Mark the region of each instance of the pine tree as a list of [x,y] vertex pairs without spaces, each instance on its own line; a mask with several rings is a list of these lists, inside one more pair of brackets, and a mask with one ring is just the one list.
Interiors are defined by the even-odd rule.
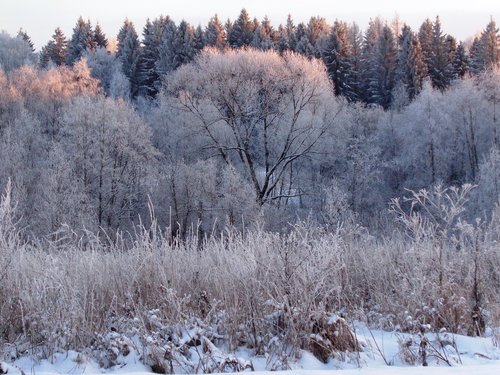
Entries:
[[210,20],[206,28],[204,35],[204,41],[207,46],[217,47],[215,48],[223,49],[226,43],[226,32],[216,13]]
[[330,28],[325,19],[321,17],[311,17],[308,23],[307,28],[307,37],[312,48],[312,53],[308,54],[312,57],[321,58],[321,52],[323,49],[322,43],[326,41],[330,31]]
[[104,33],[101,28],[99,23],[97,23],[94,30],[93,39],[96,48],[102,48],[106,49],[108,45],[108,41]]
[[68,46],[66,58],[66,63],[71,66],[75,64],[81,57],[85,51],[95,51],[94,35],[90,21],[85,22],[82,17],[79,17],[76,25],[73,30],[73,34]]
[[382,32],[383,24],[380,18],[377,18],[370,20],[368,28],[365,32],[362,49],[361,58],[361,69],[362,73],[361,80],[361,98],[364,102],[369,103],[371,94],[369,93],[370,89],[370,81],[372,78],[373,70],[372,61],[377,52],[376,49]]
[[138,88],[137,65],[137,61],[140,50],[138,35],[132,22],[126,19],[117,36],[118,46],[116,55],[122,66],[122,70],[125,76],[129,79],[130,83],[132,97],[136,97]]
[[405,25],[403,28],[401,33],[395,71],[395,87],[403,89],[409,100],[412,100],[419,94],[423,87],[423,83],[426,75],[426,65],[424,61],[423,56],[418,37],[413,33],[409,26]]
[[295,52],[303,54],[307,56],[315,56],[315,48],[310,42],[308,34],[307,27],[304,23],[299,23],[295,29],[294,37],[295,43],[294,50]]
[[249,19],[249,16],[246,9],[242,9],[238,18],[234,23],[228,33],[228,45],[234,48],[237,48],[250,45],[253,39],[255,28],[255,23]]
[[173,60],[172,71],[184,64],[191,62],[195,56],[197,51],[195,47],[195,43],[194,30],[190,24],[184,20],[182,20],[178,27],[174,38],[173,49]]
[[50,62],[58,66],[60,66],[66,63],[66,56],[68,44],[67,40],[64,34],[58,26],[55,30],[51,40],[42,48],[40,56],[40,65],[42,68],[46,68]]
[[345,73],[345,90],[344,94],[348,101],[355,102],[362,100],[362,77],[361,73],[362,61],[362,41],[363,37],[358,25],[354,23],[349,28],[348,33],[348,37],[350,49],[350,53],[345,63],[347,67]]
[[196,51],[197,52],[202,51],[205,46],[205,42],[204,33],[202,28],[199,24],[194,31],[194,38],[193,45]]
[[156,65],[159,59],[162,37],[165,25],[168,21],[170,17],[164,18],[162,15],[159,19],[155,19],[152,23],[148,18],[143,30],[143,45],[140,51],[137,61],[137,65],[136,69],[137,73],[139,95],[146,97],[153,98],[157,95],[158,90],[160,86],[160,79],[156,69]]
[[31,39],[27,33],[21,28],[18,32],[17,37],[20,38],[27,43],[33,53],[35,52],[34,45]]
[[439,17],[436,17],[435,23],[433,24],[431,48],[431,53],[428,62],[428,70],[429,76],[434,87],[444,91],[450,84],[451,80],[450,72],[451,73],[448,48],[446,42],[446,37],[442,32]]
[[337,96],[341,95],[345,95],[348,89],[347,76],[351,67],[349,63],[350,49],[347,23],[336,20],[331,30],[330,35],[322,52],[322,58],[326,66],[329,77],[333,80],[335,93]]
[[40,52],[39,55],[39,64],[40,68],[44,69],[47,68],[50,62],[49,53],[48,55],[47,45],[42,47]]
[[290,50],[294,51],[296,47],[297,42],[295,38],[296,27],[295,26],[292,18],[290,14],[287,17],[287,21],[285,26],[280,25],[280,28],[278,46],[279,51],[282,52],[286,50]]
[[452,64],[452,73],[454,79],[459,79],[464,77],[468,72],[470,68],[469,65],[469,59],[465,49],[464,45],[461,41],[457,47]]
[[423,57],[426,64],[428,65],[432,54],[433,29],[433,24],[431,20],[427,18],[420,27],[418,35],[419,40],[422,51]]
[[264,50],[274,49],[275,43],[275,33],[270,21],[266,15],[261,24],[258,24],[254,32],[254,36],[251,45],[253,47]]
[[382,29],[381,33],[373,49],[369,59],[370,63],[368,72],[367,91],[367,102],[380,105],[385,109],[389,108],[391,101],[392,91],[394,87],[394,73],[396,54],[396,45],[394,35],[391,28],[386,24]]
[[481,34],[475,45],[471,49],[471,59],[472,71],[476,74],[486,70],[493,69],[500,65],[500,45],[498,32],[499,31],[493,18],[488,24],[485,30]]

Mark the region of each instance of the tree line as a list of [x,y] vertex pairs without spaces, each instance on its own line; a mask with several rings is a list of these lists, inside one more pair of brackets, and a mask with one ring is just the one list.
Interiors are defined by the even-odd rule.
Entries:
[[[116,57],[129,84],[130,97],[156,98],[166,74],[191,61],[206,46],[222,49],[251,47],[262,50],[275,50],[281,54],[291,51],[324,61],[335,88],[335,94],[345,97],[348,101],[379,105],[386,109],[393,105],[413,99],[421,91],[425,80],[429,79],[434,87],[443,90],[450,86],[451,82],[468,74],[477,74],[498,64],[500,57],[498,50],[498,30],[494,20],[490,21],[484,30],[468,45],[443,32],[439,17],[432,21],[427,18],[416,32],[396,18],[391,24],[379,18],[372,19],[364,32],[356,25],[337,20],[331,26],[322,17],[312,17],[308,23],[295,24],[289,15],[286,24],[274,28],[267,16],[261,21],[253,19],[244,8],[235,21],[228,20],[224,25],[216,14],[205,27],[194,27],[184,20],[177,24],[168,15],[147,21],[140,38],[132,22],[125,20],[117,36]],[[94,27],[87,21],[80,17],[75,26],[69,41],[60,28],[56,28],[51,40],[40,51],[40,66],[45,67],[51,63],[59,66],[63,64],[72,65],[87,52],[95,54],[108,46],[108,41],[99,24]],[[96,58],[101,63],[104,55]],[[23,32],[21,36],[26,39],[27,35]]]

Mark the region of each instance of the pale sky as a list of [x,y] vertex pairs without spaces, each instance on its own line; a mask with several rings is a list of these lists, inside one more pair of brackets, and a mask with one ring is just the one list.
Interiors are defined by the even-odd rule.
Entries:
[[357,22],[361,28],[365,29],[371,17],[380,16],[389,21],[397,15],[416,31],[426,17],[433,19],[439,14],[444,32],[463,40],[484,29],[491,16],[500,24],[500,0],[494,0],[354,0],[290,0],[286,1],[268,0],[206,0],[202,1],[190,0],[0,0],[0,28],[15,36],[20,27],[27,31],[38,49],[48,41],[56,27],[60,26],[68,38],[71,36],[73,28],[80,15],[95,24],[98,20],[107,36],[115,36],[126,17],[132,20],[140,34],[147,18],[153,19],[161,15],[170,15],[177,23],[183,19],[195,25],[205,25],[216,12],[223,23],[227,18],[236,19],[241,9],[245,7],[251,16],[261,19],[267,14],[275,26],[285,22],[287,15],[291,14],[296,24],[302,21],[306,22],[311,16],[322,16],[331,24],[336,18],[349,22]]

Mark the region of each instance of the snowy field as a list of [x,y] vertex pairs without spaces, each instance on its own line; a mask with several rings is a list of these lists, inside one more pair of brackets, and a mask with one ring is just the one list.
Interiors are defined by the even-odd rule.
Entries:
[[[429,342],[428,351],[428,366],[424,367],[417,361],[413,367],[404,361],[401,342],[417,344],[418,336],[374,330],[369,330],[360,324],[356,329],[357,337],[364,351],[360,353],[340,354],[338,358],[332,359],[327,363],[323,363],[308,352],[302,352],[301,358],[291,363],[290,370],[284,372],[295,375],[320,375],[335,373],[346,375],[357,374],[363,375],[420,374],[460,374],[489,375],[500,374],[500,348],[493,337],[470,337],[443,333],[426,335]],[[129,354],[119,358],[119,365],[108,369],[101,369],[97,363],[87,358],[84,354],[71,351],[54,355],[50,360],[36,361],[25,356],[11,364],[2,363],[3,372],[12,375],[32,374],[41,375],[69,374],[82,375],[100,374],[139,375],[151,374],[151,369],[140,362],[140,350],[132,348]],[[256,374],[270,374],[270,364],[273,359],[269,357],[252,356],[250,351],[242,349],[233,354],[242,362],[251,362]],[[202,348],[192,348],[192,360],[196,361]],[[406,345],[404,346],[418,355],[418,346]],[[176,372],[182,373],[182,367],[177,367]],[[198,373],[204,372],[200,365]]]

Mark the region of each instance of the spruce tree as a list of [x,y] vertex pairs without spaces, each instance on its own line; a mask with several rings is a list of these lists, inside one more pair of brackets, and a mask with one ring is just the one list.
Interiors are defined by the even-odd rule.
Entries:
[[156,65],[159,59],[161,42],[164,28],[168,18],[162,16],[158,19],[156,19],[152,22],[148,19],[143,30],[143,45],[140,51],[136,66],[138,85],[138,91],[139,95],[150,98],[154,98],[157,94],[160,86],[160,79],[156,69]]
[[314,46],[310,42],[308,34],[307,26],[303,23],[299,23],[295,29],[294,37],[295,43],[294,50],[295,52],[303,54],[307,56],[311,56],[315,55],[315,50]]
[[454,79],[459,79],[465,77],[470,68],[469,65],[469,58],[465,49],[464,45],[461,41],[457,47],[452,64],[452,69],[453,67],[452,73]]
[[238,18],[233,24],[231,29],[228,33],[228,45],[234,48],[237,48],[250,45],[253,39],[255,28],[255,23],[250,19],[246,9],[242,9]]
[[46,68],[50,62],[56,65],[56,66],[60,66],[66,63],[66,56],[68,45],[67,39],[61,29],[58,26],[55,30],[51,40],[42,49],[40,55],[40,65],[42,68]]
[[418,37],[414,34],[409,26],[405,25],[402,30],[400,39],[395,71],[395,86],[399,89],[403,89],[409,100],[412,100],[419,94],[423,87],[423,83],[426,75],[426,65],[424,61],[423,56]]
[[226,43],[226,32],[216,13],[210,20],[206,28],[204,35],[204,41],[207,46],[215,47],[221,49],[223,49]]
[[78,20],[73,30],[73,34],[68,44],[68,48],[66,58],[66,63],[71,66],[80,59],[85,51],[95,51],[94,35],[90,21],[85,22],[81,16]]
[[287,17],[286,25],[283,27],[281,29],[279,40],[279,50],[282,52],[286,50],[290,50],[294,51],[296,48],[297,41],[295,37],[296,28],[294,24],[293,20],[290,14]]
[[485,30],[481,34],[480,38],[473,45],[471,49],[471,59],[472,71],[477,74],[486,70],[493,69],[500,65],[500,45],[498,31],[499,31],[493,18],[488,24]]
[[336,96],[345,95],[348,89],[347,76],[351,67],[349,64],[350,51],[348,31],[348,27],[346,23],[341,21],[336,20],[332,28],[329,36],[322,53],[322,58],[327,69],[328,74],[334,85],[334,89]]
[[204,33],[202,28],[199,24],[194,30],[194,38],[193,45],[196,51],[197,52],[202,51],[205,46],[205,42]]
[[138,84],[139,84],[137,74],[137,60],[139,55],[140,47],[138,35],[132,22],[126,19],[119,32],[117,37],[118,45],[116,56],[119,60],[121,64],[123,72],[130,82],[131,92],[132,97],[137,96]]
[[436,17],[435,23],[433,25],[430,56],[428,62],[428,72],[433,86],[440,90],[444,90],[450,85],[451,79],[450,73],[451,73],[449,57],[449,53],[446,42],[446,36],[442,33],[439,17]]
[[102,48],[106,49],[108,45],[108,41],[104,33],[101,28],[99,23],[97,23],[94,30],[93,39],[96,48]]
[[23,41],[27,43],[33,53],[35,52],[34,45],[31,39],[27,33],[21,28],[18,32],[17,37],[22,39]]
[[345,62],[346,67],[345,74],[345,90],[344,94],[348,101],[353,102],[361,101],[362,95],[362,77],[361,73],[362,61],[362,43],[363,37],[358,25],[354,23],[348,28],[348,41],[350,48],[350,53]]
[[175,40],[177,36],[177,27],[174,21],[167,16],[163,29],[161,38],[161,42],[159,48],[159,57],[156,63],[156,72],[160,78],[167,74],[175,69],[174,63],[175,55]]
[[369,25],[364,35],[361,57],[361,69],[362,73],[361,78],[361,99],[367,103],[371,102],[369,98],[371,96],[369,88],[373,73],[373,69],[372,62],[377,52],[376,49],[382,32],[383,24],[380,18],[379,17],[370,20]]
[[251,45],[253,47],[264,50],[274,49],[275,43],[275,33],[270,21],[266,15],[262,23],[258,24],[254,32],[254,36]]
[[367,88],[367,102],[380,105],[385,109],[389,108],[391,101],[392,91],[394,87],[394,73],[396,54],[396,43],[392,29],[386,24],[382,29],[381,33],[372,51],[369,61]]
[[428,17],[422,24],[419,29],[418,36],[419,41],[421,48],[423,57],[426,67],[427,73],[429,70],[429,66],[432,53],[433,26],[432,22]]

